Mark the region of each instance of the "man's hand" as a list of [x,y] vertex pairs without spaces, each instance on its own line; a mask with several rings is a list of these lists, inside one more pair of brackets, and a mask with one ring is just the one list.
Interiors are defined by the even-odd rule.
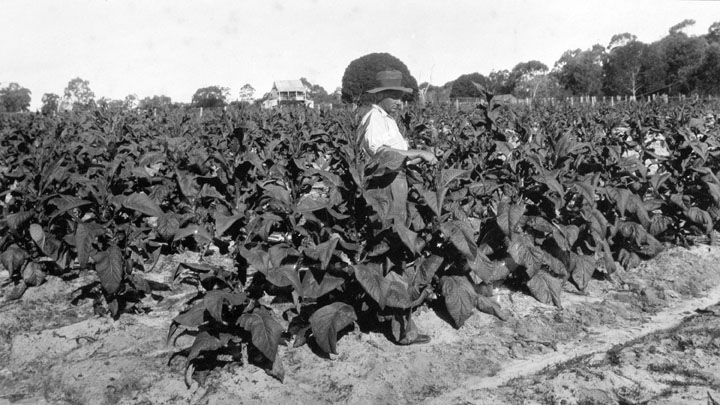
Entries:
[[427,151],[419,151],[418,156],[420,158],[431,164],[437,164],[438,162],[437,158],[434,153]]

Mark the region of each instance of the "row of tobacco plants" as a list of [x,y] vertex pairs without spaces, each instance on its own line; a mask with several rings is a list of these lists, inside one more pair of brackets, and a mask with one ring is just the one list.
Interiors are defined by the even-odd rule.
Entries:
[[[308,343],[324,352],[335,353],[338,337],[353,324],[372,329],[383,321],[397,340],[407,326],[408,314],[423,304],[447,312],[457,328],[477,309],[505,318],[509,315],[488,297],[497,282],[527,291],[542,302],[561,306],[561,288],[569,282],[582,291],[593,277],[608,277],[618,264],[629,268],[658,253],[667,243],[682,244],[712,236],[720,215],[717,104],[632,104],[617,106],[506,106],[488,98],[467,112],[441,107],[403,110],[397,120],[414,147],[434,149],[440,164],[412,166],[393,153],[366,157],[357,143],[359,112],[294,109],[267,111],[248,109],[208,112],[173,110],[159,112],[94,110],[64,113],[54,118],[28,114],[0,116],[0,258],[14,286],[7,299],[18,299],[26,289],[41,284],[48,273],[67,278],[93,270],[97,280],[82,288],[82,295],[115,317],[127,312],[139,312],[141,299],[170,286],[144,278],[162,256],[188,250],[205,251],[210,247],[234,258],[233,269],[205,263],[179,263],[171,282],[195,284],[198,293],[172,321],[167,339],[194,334],[194,344],[180,353],[186,355],[186,382],[192,375],[196,362],[224,353],[240,353],[281,380],[284,374],[277,348],[291,339],[295,347]],[[378,213],[393,202],[376,188],[391,181],[399,171],[406,171],[410,189],[406,223],[384,220]]]

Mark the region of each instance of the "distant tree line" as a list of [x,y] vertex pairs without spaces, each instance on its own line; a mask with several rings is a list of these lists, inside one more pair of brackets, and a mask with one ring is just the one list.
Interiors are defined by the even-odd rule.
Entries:
[[[640,41],[631,32],[613,35],[607,46],[596,44],[585,50],[577,49],[565,51],[551,69],[541,62],[534,60],[519,63],[510,70],[495,70],[486,75],[475,73],[465,74],[441,86],[436,86],[426,82],[419,85],[403,62],[388,53],[371,53],[350,62],[342,78],[342,85],[331,94],[319,85],[310,83],[305,77],[300,79],[309,92],[309,98],[318,103],[360,103],[367,100],[367,90],[375,86],[375,75],[378,71],[392,69],[403,73],[402,86],[414,89],[413,93],[405,96],[406,101],[443,102],[451,98],[480,97],[483,89],[495,94],[511,94],[520,98],[581,96],[628,96],[637,97],[657,94],[678,95],[720,95],[720,22],[713,23],[705,35],[689,36],[683,30],[695,24],[695,20],[685,20],[669,28],[668,34],[660,40],[647,44]],[[162,95],[140,99],[135,95],[128,95],[124,100],[96,99],[87,81],[77,77],[69,81],[62,96],[48,92],[42,96],[42,114],[53,114],[59,110],[97,106],[105,108],[141,108],[150,110],[177,105],[169,97]],[[192,97],[191,106],[212,108],[225,106],[229,104],[260,103],[268,94],[258,100],[254,99],[255,89],[246,83],[241,89],[237,101],[230,102],[229,88],[219,86],[209,86],[198,89]],[[0,89],[0,112],[14,112],[27,111],[31,101],[31,91],[13,82]]]
[[647,44],[639,41],[635,35],[628,33],[614,35],[607,46],[597,44],[586,50],[578,49],[565,51],[551,69],[539,61],[530,61],[517,64],[512,70],[493,71],[487,76],[477,73],[466,74],[442,86],[433,86],[425,82],[419,86],[425,89],[425,97],[431,101],[459,97],[479,97],[481,93],[476,84],[495,94],[510,94],[522,98],[577,96],[629,96],[636,97],[657,94],[666,94],[671,96],[697,94],[701,96],[720,95],[720,22],[713,23],[705,35],[690,36],[682,31],[695,24],[694,20],[685,20],[669,29],[668,35],[657,41]]

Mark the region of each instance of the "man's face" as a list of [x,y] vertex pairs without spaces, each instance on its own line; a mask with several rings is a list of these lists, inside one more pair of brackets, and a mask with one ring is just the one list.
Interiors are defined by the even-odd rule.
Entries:
[[403,94],[401,91],[391,90],[385,90],[378,93],[378,98],[379,100],[378,105],[389,114],[395,113],[401,105],[401,99]]

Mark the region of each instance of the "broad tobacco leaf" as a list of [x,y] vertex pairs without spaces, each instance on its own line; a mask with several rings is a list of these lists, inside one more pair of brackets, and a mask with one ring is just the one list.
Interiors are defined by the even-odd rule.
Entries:
[[406,159],[406,158],[397,152],[387,151],[381,151],[374,156],[367,164],[365,170],[365,178],[366,182],[374,178],[384,176],[385,174],[398,172],[402,167]]
[[290,190],[283,186],[275,184],[268,184],[263,187],[265,190],[265,194],[269,197],[280,202],[284,205],[288,207],[292,205]]
[[562,286],[562,280],[553,276],[549,273],[543,270],[540,270],[526,283],[532,295],[539,301],[546,304],[550,304],[552,303],[558,307],[562,307],[560,297]]
[[328,274],[324,274],[321,282],[319,284],[311,271],[306,271],[303,279],[302,288],[299,293],[303,298],[316,299],[334,290],[343,285],[345,279]]
[[378,303],[381,309],[384,309],[386,305],[386,297],[385,293],[386,289],[385,285],[386,281],[381,272],[378,266],[362,264],[357,264],[352,266],[351,266],[358,281],[363,287],[366,292]]
[[44,282],[46,276],[46,272],[45,272],[40,264],[34,261],[30,261],[32,262],[27,263],[22,272],[23,280],[26,285],[31,286],[38,286]]
[[577,182],[573,184],[578,193],[583,196],[584,200],[591,206],[593,207],[596,205],[595,198],[595,187],[587,182]]
[[202,352],[217,350],[227,345],[230,339],[231,335],[222,333],[220,338],[213,336],[206,331],[201,331],[196,337],[191,347],[186,361],[185,370],[185,382],[187,387],[190,388],[191,384],[191,377],[195,367],[191,367],[191,362],[197,358]]
[[429,284],[432,280],[435,274],[440,267],[443,263],[444,259],[442,256],[436,255],[432,255],[427,257],[422,257],[416,260],[415,266],[417,270],[417,274],[418,278],[414,281],[416,286],[421,286]]
[[705,234],[708,235],[713,231],[714,225],[713,221],[709,213],[697,207],[693,206],[688,209],[685,213],[685,215],[688,219],[697,224],[705,226]]
[[46,235],[41,225],[34,223],[30,225],[29,230],[31,237],[36,244],[45,255],[54,259],[57,259],[57,254],[60,247],[60,242],[55,239],[50,235]]
[[203,301],[208,312],[211,316],[219,322],[223,323],[222,314],[222,310],[224,305],[240,306],[246,303],[247,297],[245,293],[235,293],[219,290],[211,290],[203,297]]
[[660,187],[669,179],[673,176],[669,173],[665,172],[661,173],[657,173],[651,176],[650,178],[650,182],[653,188],[656,192],[659,192]]
[[624,249],[620,249],[619,255],[619,262],[623,265],[625,269],[632,269],[636,267],[640,264],[640,259],[638,255],[623,248]]
[[570,251],[577,240],[578,239],[580,230],[576,225],[566,225],[555,224],[555,228],[553,231],[553,237],[558,247],[564,251]]
[[508,249],[508,251],[513,259],[516,263],[526,267],[529,275],[531,275],[541,267],[545,259],[545,252],[540,247],[536,246],[530,236],[525,234],[515,234]]
[[547,235],[552,233],[557,230],[553,223],[549,221],[541,216],[527,216],[527,221],[525,225],[535,230],[543,233]]
[[229,216],[224,215],[216,210],[214,214],[215,226],[215,236],[218,237],[222,236],[228,230],[239,220],[244,218],[244,215],[240,214],[233,215]]
[[172,214],[165,214],[158,217],[157,226],[157,231],[160,236],[165,240],[172,240],[175,236],[179,229],[180,222],[176,215]]
[[[277,267],[270,268],[265,275],[267,280],[274,285],[281,288],[291,286],[295,287],[296,291],[300,292],[302,287],[299,281],[299,275],[295,265],[291,264],[288,264]],[[296,284],[295,279],[297,279],[297,286]]]
[[407,282],[398,274],[391,270],[385,277],[386,282],[385,285],[385,289],[386,305],[390,307],[405,309],[410,308],[411,302],[412,301],[409,294]]
[[34,216],[34,211],[20,211],[13,214],[9,214],[5,216],[5,220],[10,228],[15,231],[16,231]]
[[203,184],[203,185],[200,191],[199,196],[205,198],[215,198],[221,200],[225,200],[225,196],[219,193],[215,187],[209,184]]
[[77,258],[80,269],[86,269],[90,256],[93,252],[92,244],[98,236],[102,235],[104,232],[103,228],[99,225],[95,223],[88,223],[78,222],[74,237],[75,246],[77,251]]
[[446,239],[448,239],[464,256],[470,260],[474,260],[477,254],[478,250],[474,240],[474,236],[472,230],[466,222],[457,220],[455,221],[445,222],[441,224],[441,230]]
[[494,277],[495,271],[495,266],[493,262],[484,254],[480,251],[477,251],[476,257],[472,260],[468,260],[468,265],[473,275],[473,279],[477,278],[481,281],[492,281],[496,278]]
[[497,210],[497,216],[496,220],[500,228],[506,236],[510,237],[512,233],[519,232],[518,225],[525,211],[525,205],[521,204],[508,204],[504,202],[499,202]]
[[274,245],[268,249],[268,252],[270,259],[271,264],[275,267],[279,267],[283,262],[294,250],[288,244],[284,243],[281,243]]
[[480,311],[488,314],[493,315],[504,321],[510,318],[510,314],[501,308],[498,303],[492,300],[491,298],[478,294],[477,299],[476,308]]
[[320,269],[324,270],[328,268],[327,267],[331,259],[340,238],[334,237],[329,240],[313,247],[309,247],[304,250],[304,254],[310,258],[315,260],[320,261]]
[[95,269],[99,276],[103,289],[109,294],[115,294],[119,290],[123,277],[124,262],[120,248],[116,245],[111,245],[107,250],[97,253],[93,258],[95,262]]
[[442,291],[445,301],[446,307],[450,315],[455,322],[455,326],[459,328],[463,326],[465,321],[471,316],[477,303],[477,294],[472,284],[466,277],[460,276],[444,276],[441,280]]
[[180,262],[171,275],[171,280],[174,282],[179,275],[181,274],[183,269],[187,269],[191,270],[196,273],[207,273],[214,272],[216,273],[223,268],[220,266],[214,265],[207,263],[196,263]]
[[467,177],[470,173],[470,170],[460,169],[453,169],[449,169],[443,170],[441,174],[440,179],[438,186],[439,189],[447,189],[451,182],[458,179]]
[[469,170],[459,169],[448,169],[442,171],[440,177],[438,187],[436,200],[437,202],[437,206],[436,215],[440,215],[442,208],[444,204],[446,194],[449,190],[449,186],[453,181],[467,176],[470,172]]
[[91,201],[81,199],[73,196],[67,195],[62,195],[49,201],[49,203],[54,205],[57,207],[57,211],[53,212],[50,218],[51,220],[57,216],[71,210],[85,205],[92,204]]
[[264,308],[258,307],[251,313],[242,314],[238,321],[238,325],[251,333],[252,344],[262,352],[271,362],[275,362],[279,342],[284,329],[280,323],[274,319],[270,312]]
[[13,244],[6,249],[0,256],[0,262],[4,267],[10,274],[11,276],[21,271],[22,266],[29,257],[26,251],[15,244]]
[[150,216],[160,217],[164,214],[159,205],[143,192],[138,193],[134,193],[126,197],[123,203],[124,207],[144,214]]
[[320,197],[316,195],[310,193],[302,196],[299,200],[296,208],[298,212],[304,213],[316,211],[322,209],[330,208],[332,206],[332,202],[328,199]]
[[180,170],[176,170],[176,178],[179,186],[182,193],[186,198],[191,199],[198,198],[200,191],[200,187],[196,180],[196,176]]
[[655,215],[651,218],[649,227],[648,232],[654,236],[659,235],[667,230],[671,224],[676,223],[673,219],[664,215],[660,214],[661,215]]
[[434,191],[430,190],[424,188],[422,184],[414,184],[413,186],[422,197],[427,205],[438,218],[441,216],[442,207],[438,200],[438,193]]
[[354,310],[350,305],[340,302],[335,302],[316,310],[310,318],[311,329],[316,342],[321,349],[327,353],[337,354],[336,347],[337,337],[337,333],[357,320],[357,317]]
[[213,239],[211,234],[202,226],[195,224],[191,224],[183,228],[178,229],[175,233],[173,239],[177,241],[181,240],[189,236],[193,236],[195,240],[199,243],[205,243],[212,242]]
[[569,269],[571,273],[571,278],[580,290],[585,290],[594,273],[596,266],[596,262],[594,256],[584,255],[579,255],[573,252],[570,252],[570,258]]
[[270,256],[268,253],[257,247],[253,248],[250,250],[244,247],[245,246],[240,246],[239,251],[240,255],[248,262],[248,264],[256,270],[266,275],[273,266],[270,260]]
[[387,213],[392,204],[392,200],[384,190],[378,189],[370,189],[363,192],[363,196],[366,201],[381,218],[385,220],[385,213]]
[[173,320],[173,324],[168,335],[168,339],[171,337],[174,330],[173,326],[177,326],[175,324],[181,325],[189,328],[193,328],[201,325],[206,322],[206,306],[203,300],[195,303],[192,307],[177,315]]
[[393,226],[395,231],[398,235],[405,246],[414,254],[419,254],[421,250],[421,245],[419,242],[417,233],[412,231],[404,225],[400,223],[396,222]]

